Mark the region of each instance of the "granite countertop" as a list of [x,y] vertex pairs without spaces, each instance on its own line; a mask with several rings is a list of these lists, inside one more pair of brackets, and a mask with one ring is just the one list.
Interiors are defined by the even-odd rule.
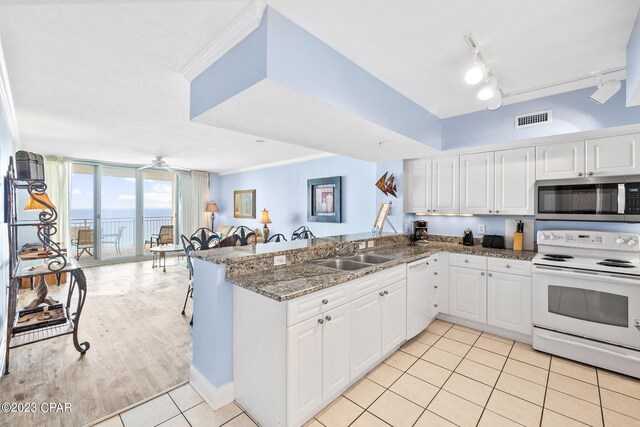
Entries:
[[436,241],[411,246],[404,243],[380,247],[366,252],[395,258],[391,261],[354,271],[341,271],[308,262],[273,268],[257,273],[230,275],[226,279],[236,285],[260,294],[277,301],[285,301],[296,298],[401,264],[418,260],[442,251],[474,255],[497,257],[530,261],[537,253],[533,251],[515,251],[508,249],[493,249],[480,246],[464,246],[458,243],[452,243]]

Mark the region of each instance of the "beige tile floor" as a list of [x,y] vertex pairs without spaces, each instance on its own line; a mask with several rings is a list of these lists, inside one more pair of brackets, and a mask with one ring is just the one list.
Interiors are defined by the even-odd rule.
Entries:
[[[305,427],[450,426],[599,426],[640,426],[640,380],[535,351],[528,345],[436,319],[422,334],[406,344],[307,423]],[[99,427],[198,426],[256,427],[250,417],[234,402],[214,412],[190,385],[187,384],[105,421]]]

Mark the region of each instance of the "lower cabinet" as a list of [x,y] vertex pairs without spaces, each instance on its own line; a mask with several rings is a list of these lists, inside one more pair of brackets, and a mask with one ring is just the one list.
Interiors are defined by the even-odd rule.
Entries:
[[399,346],[405,341],[406,337],[406,281],[403,280],[393,285],[383,288],[381,298],[381,355],[385,355]]
[[489,272],[487,282],[488,300],[487,323],[490,325],[521,333],[527,335],[531,334],[532,321],[531,308],[531,277],[495,272]]
[[351,327],[351,339],[350,375],[352,379],[359,376],[370,368],[381,356],[381,342],[382,338],[381,319],[381,298],[377,291],[361,298],[350,303]]
[[487,317],[487,280],[486,272],[483,270],[452,266],[449,270],[449,314],[482,323],[486,323]]

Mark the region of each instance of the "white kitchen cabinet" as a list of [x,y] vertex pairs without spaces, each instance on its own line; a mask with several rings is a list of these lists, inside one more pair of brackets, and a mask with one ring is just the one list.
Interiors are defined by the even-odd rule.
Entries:
[[315,413],[323,401],[323,325],[319,322],[323,318],[319,316],[299,323],[289,328],[287,332],[287,425],[299,425]]
[[451,266],[449,270],[449,298],[449,314],[481,323],[486,323],[487,317],[486,313],[487,303],[487,283],[486,271],[483,270]]
[[431,280],[434,293],[432,294],[433,302],[433,317],[440,313],[449,314],[449,252],[441,252],[434,256],[434,267],[431,271]]
[[573,141],[568,142],[543,145],[536,147],[536,180],[546,180],[572,178],[577,178],[585,175],[585,156],[584,141]]
[[407,301],[406,330],[407,338],[411,338],[422,332],[429,324],[432,318],[432,304],[430,298],[433,291],[430,281],[432,257],[413,262],[407,265]]
[[404,170],[405,192],[404,190],[405,204],[405,212],[416,213],[420,213],[431,212],[431,159],[416,159],[405,161]]
[[323,350],[322,361],[323,385],[323,401],[326,403],[332,401],[344,388],[350,381],[350,316],[349,305],[346,304],[329,311],[324,314],[322,346]]
[[631,134],[612,137],[600,138],[593,139],[585,141],[586,157],[586,176],[615,176],[636,174],[640,173],[640,134]]
[[517,332],[527,335],[531,335],[532,320],[531,317],[531,277],[494,272],[488,272],[487,287],[488,296],[487,323],[490,325]]
[[494,198],[495,194],[494,181],[495,177],[494,156],[494,152],[487,152],[460,156],[460,213],[481,214],[492,214],[495,210],[495,203]]
[[432,161],[432,188],[431,207],[433,213],[459,213],[460,209],[459,190],[460,192],[459,181],[459,156],[449,156],[451,157],[435,158]]
[[381,354],[384,355],[398,347],[406,340],[406,305],[407,301],[406,296],[406,281],[403,280],[392,285],[386,287],[382,289],[381,302]]
[[353,379],[361,375],[374,365],[381,358],[381,298],[378,292],[374,292],[350,303],[350,328],[351,332],[350,367],[350,377]]
[[534,215],[535,169],[535,147],[530,147],[516,149],[495,151],[495,213],[507,215]]

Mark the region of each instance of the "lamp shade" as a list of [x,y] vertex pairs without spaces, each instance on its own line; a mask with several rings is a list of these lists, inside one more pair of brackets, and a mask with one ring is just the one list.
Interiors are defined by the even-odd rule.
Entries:
[[260,221],[260,223],[267,224],[271,223],[268,210],[264,209],[263,209]]
[[206,208],[205,212],[207,212],[214,213],[219,211],[219,209],[216,202],[208,202]]
[[[37,200],[31,195],[26,205],[25,206],[24,210],[42,210],[49,209],[45,205],[41,203]],[[49,198],[46,193],[39,195],[35,195],[40,199],[55,209],[54,205]]]

